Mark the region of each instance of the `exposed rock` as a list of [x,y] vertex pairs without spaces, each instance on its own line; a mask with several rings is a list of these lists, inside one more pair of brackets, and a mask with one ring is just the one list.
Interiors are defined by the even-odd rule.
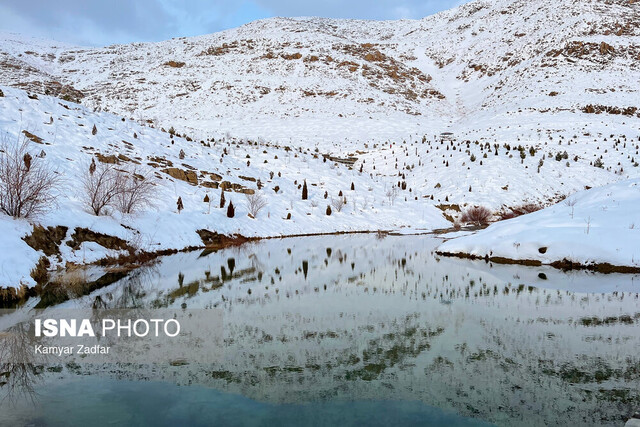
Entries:
[[86,228],[76,227],[70,241],[65,243],[74,250],[78,250],[83,242],[94,242],[108,249],[115,250],[125,250],[132,253],[136,250],[132,247],[123,239],[105,234],[96,232]]
[[164,63],[163,65],[175,68],[181,68],[186,65],[185,64],[184,62],[170,60],[170,61]]
[[96,157],[101,163],[110,164],[118,164],[120,163],[118,159],[119,158],[114,155],[108,155],[106,156],[100,153],[96,153]]
[[176,179],[184,181],[192,185],[198,185],[198,178],[196,172],[188,170],[190,171],[177,168],[166,168],[161,171],[165,173]]
[[33,142],[40,144],[43,144],[44,142],[45,141],[41,138],[31,133],[26,130],[23,130],[22,132],[25,136],[27,138]]
[[42,251],[47,257],[56,254],[60,254],[59,247],[62,241],[66,236],[68,229],[66,226],[60,226],[54,227],[50,226],[46,228],[40,225],[34,225],[33,232],[29,235],[24,237],[23,239],[29,246],[38,251]]
[[211,188],[216,189],[219,187],[219,183],[218,182],[204,181],[200,183],[200,185],[207,188]]

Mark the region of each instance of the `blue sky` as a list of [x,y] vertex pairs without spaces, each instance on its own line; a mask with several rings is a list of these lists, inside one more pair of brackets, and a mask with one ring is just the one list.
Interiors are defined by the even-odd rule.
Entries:
[[238,26],[257,19],[278,16],[317,16],[338,18],[381,19],[420,18],[461,4],[467,0],[382,0],[378,1],[356,0],[319,0],[314,1],[296,0],[246,0],[232,1],[210,0],[3,0],[0,4],[0,29],[7,31],[84,45],[105,45],[138,41],[158,41],[175,37],[200,35]]

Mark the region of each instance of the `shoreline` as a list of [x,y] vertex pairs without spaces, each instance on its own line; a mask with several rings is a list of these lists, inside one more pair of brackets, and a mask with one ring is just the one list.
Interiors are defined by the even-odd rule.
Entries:
[[[250,243],[265,240],[334,235],[365,234],[372,234],[377,233],[385,236],[393,234],[388,230],[365,230],[343,231],[284,235],[278,236],[248,237],[238,234],[226,235],[204,229],[196,230],[203,241],[203,245],[188,246],[181,249],[163,249],[155,251],[144,251],[134,254],[122,254],[116,257],[108,256],[91,262],[79,264],[69,264],[62,270],[67,272],[94,266],[104,268],[106,273],[99,279],[85,284],[88,288],[100,288],[123,278],[130,272],[154,262],[157,258],[183,252],[200,251],[216,251],[233,247],[238,247]],[[44,289],[60,286],[56,281],[47,280],[47,282],[30,287],[26,285],[0,287],[0,309],[12,308],[26,301],[31,297],[42,296],[48,292]],[[104,277],[109,275],[113,278],[106,280],[100,280]],[[54,271],[47,271],[48,275]],[[429,233],[416,233],[417,234],[429,234]]]
[[[63,271],[70,271],[95,266],[105,268],[105,275],[111,275],[112,279],[99,283],[100,279],[85,285],[90,288],[100,288],[123,278],[130,272],[154,262],[158,258],[184,252],[199,251],[216,251],[233,247],[237,247],[250,243],[266,240],[321,236],[371,234],[378,234],[383,238],[389,236],[420,235],[442,237],[451,232],[457,232],[462,230],[451,229],[415,230],[409,234],[391,230],[365,230],[306,233],[286,235],[257,237],[247,237],[239,234],[225,235],[203,229],[197,231],[203,241],[203,245],[185,247],[181,249],[164,249],[156,251],[142,251],[136,254],[123,254],[117,257],[106,257],[89,263],[68,265]],[[486,255],[482,256],[459,252],[455,253],[435,250],[435,254],[440,256],[489,262],[505,265],[520,265],[528,267],[550,266],[562,271],[583,270],[604,274],[618,273],[625,274],[640,274],[640,267],[617,265],[607,263],[581,264],[564,259],[548,263],[532,259],[519,259]],[[46,294],[45,289],[61,285],[49,279],[46,284],[41,284],[31,287],[24,285],[4,287],[0,288],[0,308],[11,308],[16,306],[32,297]],[[472,231],[479,227],[470,227],[469,230],[464,229],[461,231]]]
[[476,260],[483,260],[488,263],[491,262],[496,264],[511,265],[521,265],[531,267],[550,266],[563,271],[582,270],[590,271],[603,274],[619,273],[624,274],[640,274],[640,267],[617,265],[606,263],[582,264],[565,259],[561,260],[557,260],[551,263],[544,263],[540,260],[526,259],[517,259],[513,258],[492,256],[487,255],[483,256],[460,252],[455,253],[444,251],[436,251],[435,253],[440,256],[464,259]]

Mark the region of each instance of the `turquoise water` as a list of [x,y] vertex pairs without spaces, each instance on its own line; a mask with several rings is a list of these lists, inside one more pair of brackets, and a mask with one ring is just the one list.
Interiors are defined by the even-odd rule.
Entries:
[[241,426],[360,425],[379,426],[402,425],[463,426],[486,426],[491,424],[467,418],[417,402],[405,401],[335,401],[300,404],[277,404],[261,403],[238,394],[226,393],[198,386],[182,387],[163,382],[135,382],[86,378],[60,383],[53,383],[43,388],[32,407],[13,410],[13,414],[4,411],[0,419],[15,425],[46,425],[55,426],[82,425],[175,426],[180,425],[203,426],[216,425]]

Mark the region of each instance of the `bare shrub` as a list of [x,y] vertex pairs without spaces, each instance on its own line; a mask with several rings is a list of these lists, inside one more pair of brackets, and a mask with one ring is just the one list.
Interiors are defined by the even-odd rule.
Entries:
[[570,207],[571,209],[571,217],[573,220],[574,216],[575,206],[577,202],[578,201],[574,198],[566,198],[564,202],[566,206]]
[[87,170],[87,174],[83,178],[83,189],[86,202],[92,213],[98,216],[104,214],[107,207],[112,207],[123,213],[131,214],[145,207],[153,205],[153,198],[156,187],[156,177],[150,173],[143,173],[136,167],[119,171],[114,165],[99,162],[97,165],[93,159]]
[[41,157],[33,156],[28,152],[30,142],[25,138],[21,142],[11,143],[4,137],[0,146],[0,211],[15,218],[27,218],[39,215],[45,212],[54,205],[57,194],[56,190],[60,183],[60,177],[55,171],[51,170]]
[[471,223],[479,226],[488,224],[490,218],[492,214],[490,210],[486,208],[481,206],[473,207],[466,210],[461,217],[461,221],[465,223]]
[[260,210],[262,210],[267,204],[267,200],[261,193],[257,192],[253,194],[246,194],[248,213],[254,218],[256,218]]
[[336,212],[341,212],[341,211],[345,205],[345,201],[344,197],[339,197],[335,199],[331,198],[331,205]]
[[153,174],[149,173],[144,174],[139,172],[136,167],[126,173],[120,172],[115,172],[122,175],[117,181],[120,186],[115,199],[116,208],[123,213],[131,214],[145,207],[153,205],[153,198],[156,186],[155,177]]
[[499,219],[501,221],[502,221],[514,218],[517,216],[513,211],[508,211],[500,214]]
[[106,207],[111,205],[124,187],[122,174],[117,171],[112,165],[103,163],[92,163],[87,170],[87,174],[83,177],[83,188],[87,204],[93,213],[98,216],[104,213]]
[[399,191],[397,187],[395,186],[394,186],[388,190],[387,191],[385,195],[388,198],[392,205],[393,205],[395,201],[399,194]]

